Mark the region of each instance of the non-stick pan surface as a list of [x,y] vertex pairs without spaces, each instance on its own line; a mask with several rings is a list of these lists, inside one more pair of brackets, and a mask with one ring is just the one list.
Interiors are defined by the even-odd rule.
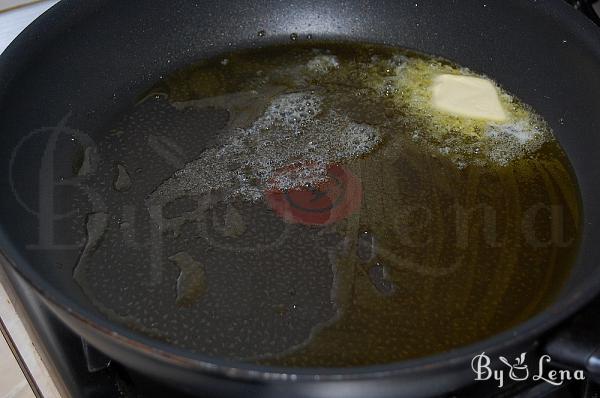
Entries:
[[[426,377],[436,377],[432,390],[453,388],[471,377],[469,362],[476,352],[505,352],[519,343],[532,339],[574,312],[599,291],[600,279],[596,259],[600,257],[600,185],[600,159],[595,150],[600,147],[600,36],[597,28],[560,1],[423,2],[419,1],[234,1],[127,1],[95,0],[83,2],[64,0],[28,28],[3,55],[0,61],[0,180],[1,184],[0,239],[3,255],[26,281],[34,286],[63,321],[99,348],[128,365],[179,384],[230,393],[245,389],[256,391],[271,379],[273,392],[291,380],[311,382],[302,386],[301,394],[330,393],[328,381],[345,380],[351,394],[363,396],[375,386],[382,395],[396,393],[399,382],[410,396]],[[37,133],[63,125],[96,139],[108,122],[129,106],[161,76],[194,62],[230,50],[287,42],[291,33],[327,40],[350,40],[395,45],[445,57],[492,77],[531,106],[547,120],[571,160],[579,182],[583,199],[584,229],[580,253],[571,278],[557,303],[540,315],[510,331],[476,344],[432,357],[381,366],[343,369],[288,369],[268,368],[205,357],[154,340],[106,320],[84,296],[72,278],[72,261],[78,252],[64,235],[49,239],[48,230],[62,221],[58,218],[42,224],[39,217],[50,197],[38,181],[54,176],[39,164],[48,142],[35,138]],[[56,168],[68,167],[69,159],[56,153]],[[260,41],[257,32],[263,30],[268,33]],[[351,380],[362,380],[359,389]],[[11,162],[17,152],[19,163]],[[69,203],[55,203],[56,209]],[[242,384],[239,380],[261,383]]]

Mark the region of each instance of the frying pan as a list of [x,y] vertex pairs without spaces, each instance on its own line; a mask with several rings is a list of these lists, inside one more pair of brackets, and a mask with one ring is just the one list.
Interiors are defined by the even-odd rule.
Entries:
[[[226,1],[176,0],[170,1],[64,0],[38,19],[6,50],[0,61],[0,156],[1,210],[0,246],[6,269],[32,287],[56,316],[92,345],[127,366],[174,385],[184,391],[221,396],[256,394],[267,396],[423,396],[453,390],[473,379],[470,363],[473,356],[484,351],[493,357],[520,351],[586,304],[600,291],[600,274],[597,261],[600,256],[600,157],[597,152],[600,147],[600,30],[560,0],[448,1],[305,1],[256,0]],[[27,203],[53,203],[48,190],[40,189],[39,178],[54,178],[50,170],[40,167],[40,154],[48,143],[32,134],[54,126],[82,131],[94,140],[113,117],[129,106],[161,76],[191,63],[231,50],[288,42],[291,33],[327,40],[349,40],[401,46],[445,57],[491,77],[531,106],[546,119],[571,160],[581,190],[584,219],[581,246],[572,274],[557,301],[542,313],[510,330],[485,340],[438,355],[386,365],[337,369],[297,369],[266,367],[210,357],[160,342],[108,320],[86,300],[73,279],[71,264],[61,264],[66,252],[78,252],[60,237],[48,243],[45,232],[61,219],[41,224],[39,212]],[[18,149],[27,161],[13,164],[9,161]],[[63,166],[67,155],[54,154],[54,161]],[[268,34],[259,41],[256,32],[263,30]],[[33,137],[24,150],[23,137]]]

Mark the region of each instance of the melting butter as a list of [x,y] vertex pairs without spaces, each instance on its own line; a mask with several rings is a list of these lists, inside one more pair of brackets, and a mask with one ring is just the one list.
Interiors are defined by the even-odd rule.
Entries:
[[507,120],[507,115],[503,108],[495,85],[490,81],[481,77],[447,74],[441,74],[433,78],[431,86],[432,95],[431,98],[431,104],[436,110],[458,116],[473,119],[486,120],[500,122]]

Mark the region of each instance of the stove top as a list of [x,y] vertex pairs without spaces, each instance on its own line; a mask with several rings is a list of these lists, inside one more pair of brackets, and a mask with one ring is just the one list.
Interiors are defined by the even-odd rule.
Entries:
[[[175,391],[172,387],[159,383],[120,364],[97,351],[63,325],[41,302],[29,286],[11,269],[3,270],[0,265],[0,281],[5,287],[23,322],[26,326],[37,349],[62,396],[66,397],[89,398],[101,397],[146,398],[170,396],[191,397]],[[461,390],[445,395],[444,398],[461,398],[465,397],[492,398],[518,397],[523,398],[600,398],[600,380],[592,381],[587,376],[585,381],[570,380],[559,386],[540,381],[514,382],[499,389],[495,382],[477,382]],[[566,0],[600,25],[600,1],[580,0]],[[578,318],[594,317],[600,310],[600,298],[597,298]],[[35,395],[42,396],[38,389]]]

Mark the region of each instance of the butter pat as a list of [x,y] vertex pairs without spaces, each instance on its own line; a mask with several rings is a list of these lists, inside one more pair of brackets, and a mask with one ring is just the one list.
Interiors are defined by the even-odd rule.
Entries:
[[507,116],[500,101],[496,87],[492,82],[486,79],[470,76],[447,74],[441,74],[434,77],[431,87],[432,94],[431,101],[431,105],[437,110],[457,116],[474,119],[494,121],[501,122],[506,120]]

